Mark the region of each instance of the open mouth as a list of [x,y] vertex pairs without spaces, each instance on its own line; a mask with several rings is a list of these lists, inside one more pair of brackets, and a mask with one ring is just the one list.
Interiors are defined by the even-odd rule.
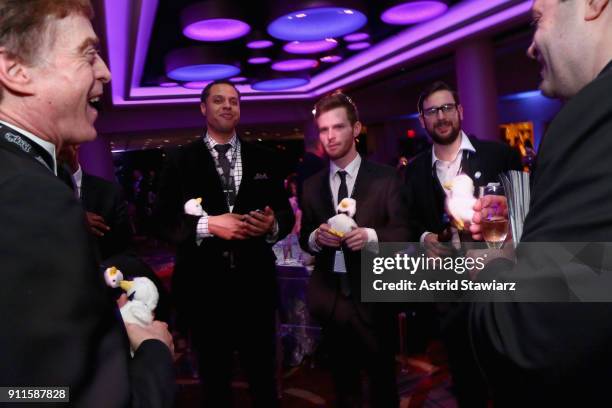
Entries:
[[94,109],[99,112],[100,111],[102,106],[101,104],[101,100],[100,96],[95,96],[97,97],[93,97],[88,100],[88,104]]

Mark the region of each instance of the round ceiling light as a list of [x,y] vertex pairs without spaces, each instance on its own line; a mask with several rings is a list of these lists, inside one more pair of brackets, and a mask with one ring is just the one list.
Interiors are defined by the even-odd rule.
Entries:
[[407,1],[392,7],[384,11],[381,16],[381,20],[387,24],[396,25],[406,25],[420,23],[434,18],[442,14],[447,11],[448,6],[444,1],[438,0],[420,0],[416,1]]
[[173,80],[185,82],[196,81],[210,81],[232,77],[240,74],[240,68],[230,60],[224,52],[224,47],[212,46],[207,47],[193,47],[174,50],[167,54],[165,60],[166,72],[166,76]]
[[276,79],[266,80],[255,83],[251,86],[254,90],[263,91],[274,91],[291,89],[305,85],[309,83],[309,80],[305,78],[278,78]]
[[250,64],[257,65],[270,63],[269,62],[272,60],[268,57],[251,57],[253,58],[249,58],[247,62]]
[[198,65],[188,65],[176,68],[171,71],[167,72],[167,76],[172,79],[179,81],[201,81],[206,80],[210,81],[232,77],[240,74],[240,69],[232,65],[216,64],[202,64]]
[[371,46],[372,45],[368,42],[354,42],[356,43],[351,43],[346,47],[350,50],[356,51],[365,49]]
[[210,82],[211,81],[190,81],[192,82],[187,82],[182,85],[184,88],[191,89],[202,89],[206,87]]
[[342,57],[338,55],[329,55],[320,58],[320,61],[326,63],[335,63],[340,61],[341,59],[342,61]]
[[230,19],[209,19],[211,20],[206,20],[195,22],[187,26],[183,30],[183,34],[188,38],[201,41],[226,41],[236,39],[248,34],[250,30],[250,26],[242,21]]
[[247,47],[251,49],[263,49],[268,48],[274,45],[275,44],[271,41],[267,40],[255,40],[247,43]]
[[286,44],[283,48],[286,52],[293,54],[313,54],[317,53],[331,50],[337,47],[337,42],[335,39],[329,38],[324,40],[310,41],[293,41]]
[[367,21],[367,17],[358,10],[338,7],[321,7],[292,12],[276,19],[268,27],[268,33],[272,36],[279,39],[289,41],[314,41],[343,36],[359,29],[365,25]]
[[248,79],[245,77],[240,76],[236,77],[230,78],[230,82],[235,83],[239,83],[244,82]]
[[362,32],[356,32],[358,33],[354,33],[346,35],[343,39],[347,42],[355,42],[364,41],[368,39],[369,38],[369,34]]
[[298,71],[316,68],[318,65],[318,61],[313,59],[288,59],[286,60],[278,61],[272,64],[272,70],[283,72]]

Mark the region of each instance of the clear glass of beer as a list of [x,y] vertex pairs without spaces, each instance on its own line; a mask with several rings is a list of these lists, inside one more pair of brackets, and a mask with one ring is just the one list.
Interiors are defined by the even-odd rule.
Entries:
[[508,233],[508,227],[507,204],[504,194],[503,187],[497,183],[491,183],[488,185],[480,188],[480,197],[492,196],[489,205],[481,209],[481,228],[484,239],[487,244],[488,248],[501,249]]

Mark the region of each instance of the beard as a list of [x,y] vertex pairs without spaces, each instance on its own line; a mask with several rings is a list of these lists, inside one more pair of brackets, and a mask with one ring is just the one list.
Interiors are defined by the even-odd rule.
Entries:
[[[435,143],[441,145],[449,145],[456,141],[459,136],[461,128],[461,123],[454,123],[453,121],[445,120],[437,121],[431,129],[427,129],[430,136]],[[436,129],[436,128],[440,126],[448,126],[452,128],[449,134],[445,136],[439,134]]]

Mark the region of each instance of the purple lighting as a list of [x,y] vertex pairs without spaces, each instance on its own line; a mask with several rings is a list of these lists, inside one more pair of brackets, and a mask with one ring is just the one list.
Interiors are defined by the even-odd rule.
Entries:
[[189,65],[173,69],[173,70],[167,73],[167,76],[172,79],[180,81],[192,81],[213,80],[226,78],[238,75],[240,73],[240,69],[232,65],[214,64],[205,64],[201,65]]
[[231,19],[211,19],[194,22],[188,25],[183,29],[183,34],[187,37],[195,40],[204,41],[225,41],[235,39],[244,36],[250,32],[250,26],[242,21]]
[[310,80],[303,78],[280,78],[276,79],[261,81],[256,83],[252,85],[252,89],[260,91],[273,91],[290,89],[302,86],[307,84]]
[[369,38],[369,34],[361,32],[357,33],[354,33],[347,35],[343,38],[346,42],[355,42],[367,40]]
[[271,60],[270,58],[266,57],[253,57],[249,59],[248,58],[248,63],[256,65],[261,64],[266,64],[270,62]]
[[434,18],[444,13],[448,8],[447,4],[441,1],[431,0],[425,1],[410,1],[390,8],[384,11],[381,16],[382,21],[388,24],[395,25],[404,25],[420,23]]
[[337,47],[337,41],[334,39],[329,38],[329,39],[314,41],[295,41],[288,43],[283,47],[284,51],[294,54],[312,54],[331,50]]
[[280,71],[284,72],[291,71],[297,71],[316,68],[318,65],[318,61],[313,59],[290,59],[276,62],[272,64],[272,69],[276,71]]
[[347,46],[347,48],[354,51],[366,49],[372,45],[368,42],[355,42],[357,43],[352,43]]
[[178,86],[178,83],[174,82],[163,82],[159,84],[161,85],[159,86],[167,88],[176,87]]
[[190,81],[192,82],[187,82],[182,85],[184,88],[191,89],[202,89],[211,82],[209,81]]
[[343,59],[342,58],[342,57],[338,55],[329,55],[321,58],[320,59],[321,62],[328,63],[335,63]]
[[262,49],[271,47],[274,43],[272,41],[266,40],[256,40],[248,43],[247,42],[247,47],[251,49]]
[[336,7],[322,7],[298,11],[282,16],[271,23],[268,27],[268,33],[272,36],[276,38],[288,41],[314,41],[343,36],[359,29],[365,25],[367,21],[366,15],[356,10]]
[[241,77],[236,77],[230,78],[230,81],[233,83],[239,83],[244,82],[248,79],[245,77],[243,77],[239,76]]

